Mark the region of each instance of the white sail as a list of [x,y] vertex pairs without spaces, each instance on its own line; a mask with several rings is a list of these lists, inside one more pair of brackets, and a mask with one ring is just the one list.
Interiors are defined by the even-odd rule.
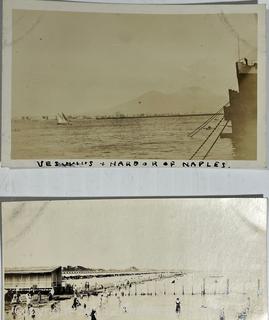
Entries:
[[63,125],[65,124],[69,124],[69,122],[65,115],[62,113],[60,114],[59,112],[56,117],[57,119],[57,124]]
[[67,118],[64,113],[61,113],[62,117],[65,121],[69,122]]

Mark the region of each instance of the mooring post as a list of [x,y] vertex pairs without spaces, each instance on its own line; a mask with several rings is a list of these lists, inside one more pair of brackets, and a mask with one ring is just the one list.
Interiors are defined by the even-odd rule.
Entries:
[[229,292],[229,279],[227,279],[226,286],[226,293],[228,296]]
[[203,286],[202,295],[205,295],[206,294],[205,285],[205,278],[203,278]]

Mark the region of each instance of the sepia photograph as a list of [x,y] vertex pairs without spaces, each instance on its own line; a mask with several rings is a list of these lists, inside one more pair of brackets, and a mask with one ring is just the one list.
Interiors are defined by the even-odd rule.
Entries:
[[264,131],[265,126],[264,89],[265,7],[261,5],[159,6],[81,4],[23,0],[25,1],[5,1],[4,16],[3,55],[4,59],[3,90],[3,108],[4,164],[16,163],[27,164],[42,159],[75,159],[182,160],[225,160],[237,163],[239,167],[253,163],[257,166],[264,166]]
[[100,320],[134,320],[179,319],[198,320],[202,319],[219,320],[267,320],[266,245],[266,228],[267,200],[262,198],[153,199],[117,199],[11,202],[2,204],[2,251],[3,263],[2,268],[4,281],[3,288],[3,320],[79,320],[83,319]]

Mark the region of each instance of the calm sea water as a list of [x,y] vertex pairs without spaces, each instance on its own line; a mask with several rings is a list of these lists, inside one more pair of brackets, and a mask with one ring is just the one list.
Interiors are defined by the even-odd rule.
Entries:
[[[257,277],[230,275],[230,294],[225,295],[226,283],[226,277],[207,277],[206,284],[206,295],[202,296],[200,293],[203,276],[199,274],[189,274],[186,276],[148,281],[131,288],[118,290],[117,288],[111,291],[111,296],[107,297],[95,296],[85,297],[79,301],[83,304],[76,311],[71,308],[74,299],[66,300],[59,302],[59,306],[56,312],[50,311],[50,303],[40,308],[35,308],[36,312],[36,319],[45,320],[72,320],[87,319],[86,315],[94,308],[97,312],[97,320],[174,320],[178,319],[187,320],[214,320],[218,320],[222,308],[225,314],[225,320],[232,320],[239,319],[237,315],[249,306],[247,320],[260,320],[265,319],[266,312],[265,305],[265,295],[257,295]],[[100,283],[109,281],[113,283],[118,284],[135,277],[94,278],[90,280],[91,284],[97,281]],[[181,302],[181,311],[179,315],[175,311],[175,301],[178,296]],[[12,316],[9,309],[5,311],[5,320],[11,320]],[[28,320],[30,317],[27,313],[16,318],[19,320]],[[74,280],[78,287],[84,285],[83,281],[90,281],[86,280]],[[182,292],[183,285],[185,292],[184,296]],[[149,293],[151,295],[141,295],[141,293],[145,294]],[[87,308],[82,308],[85,303]],[[123,291],[124,296],[120,295]],[[175,283],[171,283],[174,279]]]
[[[177,160],[184,159],[188,160],[214,128],[219,121],[219,117],[213,120],[208,128],[200,130],[198,134],[193,137],[187,135],[203,123],[210,116],[190,116],[186,117],[135,118],[115,119],[102,119],[76,120],[72,121],[72,125],[65,126],[57,125],[56,120],[39,121],[29,120],[12,120],[12,159],[132,159],[164,159]],[[231,160],[236,159],[236,151],[232,144],[231,138],[223,138],[218,140],[206,159]],[[200,159],[210,147],[214,139],[214,134],[212,138],[193,159]]]

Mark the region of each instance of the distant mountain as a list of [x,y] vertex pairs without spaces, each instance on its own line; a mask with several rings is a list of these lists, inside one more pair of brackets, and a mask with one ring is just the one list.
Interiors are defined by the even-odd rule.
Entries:
[[129,268],[124,269],[124,271],[139,271],[139,269],[134,266],[132,266]]
[[122,269],[112,269],[94,268],[90,268],[82,266],[73,266],[67,265],[69,266],[63,267],[63,271],[86,271],[84,270],[91,271],[95,271],[93,272],[100,271],[122,271],[135,272],[140,270],[134,266],[128,267],[130,268]]
[[63,267],[64,272],[65,271],[76,271],[87,270],[89,269],[82,266],[73,266],[67,265],[69,266]]
[[167,94],[157,91],[150,91],[145,93],[140,96],[126,102],[110,108],[107,113],[110,115],[122,114],[126,115],[147,114],[153,115],[154,114],[174,113],[181,114],[204,113],[215,113],[225,102],[223,97],[215,94],[199,87],[188,87],[179,92]]

